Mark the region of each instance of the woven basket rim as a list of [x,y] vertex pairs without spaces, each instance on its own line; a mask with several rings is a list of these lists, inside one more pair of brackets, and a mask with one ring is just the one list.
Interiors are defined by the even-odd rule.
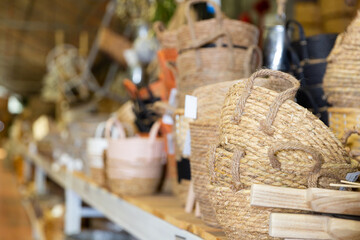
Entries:
[[329,107],[328,110],[328,112],[347,113],[360,113],[360,108],[350,107]]

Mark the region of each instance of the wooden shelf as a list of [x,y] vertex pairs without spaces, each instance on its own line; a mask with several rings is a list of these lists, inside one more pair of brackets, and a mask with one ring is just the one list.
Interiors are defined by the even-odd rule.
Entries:
[[54,171],[50,162],[40,155],[30,153],[26,147],[21,145],[18,148],[27,160],[39,167],[54,181],[65,189],[70,189],[79,195],[81,199],[103,214],[108,218],[135,236],[140,239],[152,240],[167,239],[176,239],[197,240],[201,239],[216,240],[222,240],[226,239],[225,235],[220,229],[212,228],[206,225],[198,218],[191,214],[186,213],[178,200],[173,196],[160,194],[160,195],[137,197],[123,196],[121,197],[96,184],[87,177],[80,173],[71,173],[63,170]]

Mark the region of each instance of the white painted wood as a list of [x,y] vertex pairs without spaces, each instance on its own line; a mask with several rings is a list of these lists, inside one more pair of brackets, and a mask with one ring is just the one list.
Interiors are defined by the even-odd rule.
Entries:
[[102,218],[105,216],[102,213],[93,208],[89,207],[82,207],[81,210],[81,217],[84,218]]
[[35,179],[36,191],[38,195],[41,195],[46,194],[46,176],[43,169],[40,166],[36,166],[35,169]]
[[78,194],[73,191],[69,189],[66,189],[65,192],[65,220],[64,218],[65,224],[64,223],[65,229],[65,234],[69,235],[74,234],[76,234],[81,232],[81,213],[82,209],[81,205],[82,203],[81,199],[78,195]]

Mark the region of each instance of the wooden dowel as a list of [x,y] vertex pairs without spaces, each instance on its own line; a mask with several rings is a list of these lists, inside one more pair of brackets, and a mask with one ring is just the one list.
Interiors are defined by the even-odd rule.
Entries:
[[353,185],[359,185],[360,187],[360,183],[356,182],[352,182],[343,180],[341,180],[341,184],[342,183]]
[[360,188],[360,185],[356,185],[344,184],[340,184],[330,183],[330,186],[334,187],[338,187],[353,188]]

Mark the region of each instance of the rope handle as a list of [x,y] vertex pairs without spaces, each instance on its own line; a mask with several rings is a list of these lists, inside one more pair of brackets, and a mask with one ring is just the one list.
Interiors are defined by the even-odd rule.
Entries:
[[239,172],[240,166],[240,161],[245,155],[245,151],[241,149],[236,149],[233,154],[231,161],[232,163],[231,167],[232,183],[232,189],[235,193],[236,192],[243,188],[241,183],[240,180],[240,170]]
[[215,157],[216,153],[216,144],[210,146],[208,154],[208,167],[210,179],[210,182],[214,182],[216,178],[215,165],[215,161],[216,161]]
[[[228,48],[230,56],[230,69],[233,69],[235,65],[234,46],[230,35],[225,29],[222,25],[222,12],[218,5],[214,2],[210,0],[192,0],[187,2],[185,8],[185,12],[192,40],[192,44],[190,48],[195,50],[208,43],[218,39],[216,45],[218,49],[222,47],[221,37],[225,37],[228,42]],[[214,33],[203,38],[197,39],[194,23],[190,13],[190,7],[196,3],[207,3],[213,6],[215,10],[216,27]],[[198,51],[196,51],[196,63],[198,68],[200,69],[202,65],[200,55]]]
[[296,142],[287,142],[283,143],[278,143],[269,148],[268,153],[269,158],[271,166],[275,169],[280,170],[281,170],[281,164],[279,160],[277,159],[276,155],[279,151],[286,150],[295,150],[293,151],[299,150],[307,153],[311,155],[315,161],[315,163],[310,174],[308,178],[308,187],[317,187],[318,183],[318,180],[321,175],[320,172],[322,166],[324,162],[323,155],[317,150],[311,147],[303,145],[303,144]]
[[118,133],[117,139],[124,139],[126,138],[126,134],[123,126],[120,122],[116,117],[113,117],[107,120],[109,121],[106,122],[105,131],[105,137],[108,139],[115,138],[115,136],[113,136],[114,132],[112,130],[114,126]]
[[[244,62],[244,67],[246,74],[247,78],[248,77],[257,69],[261,68],[263,61],[262,52],[260,48],[256,45],[251,45],[247,50],[245,57],[246,60]],[[255,66],[255,68],[252,67],[254,53],[257,58],[257,63]]]
[[94,137],[97,138],[102,138],[105,134],[106,122],[102,122],[98,124],[96,128]]
[[306,64],[309,60],[309,56],[307,42],[304,29],[303,30],[302,24],[295,20],[288,20],[286,24],[286,32],[289,32],[290,26],[290,25],[294,25],[296,26],[299,33],[300,42],[302,53],[302,57],[304,58],[300,61],[304,61]]
[[[345,148],[348,143],[348,141],[351,135],[356,134],[360,136],[360,130],[359,130],[355,128],[350,130],[349,130],[345,132],[343,137],[341,141],[341,142]],[[347,148],[349,149],[347,149],[351,158],[355,158],[359,156],[360,156],[360,151],[356,151],[356,150],[351,151],[351,149]]]
[[246,102],[250,95],[252,91],[254,84],[256,78],[261,77],[271,76],[275,77],[280,78],[289,82],[294,86],[278,94],[274,101],[270,106],[269,111],[265,119],[265,120],[260,121],[260,129],[264,132],[269,135],[273,135],[274,129],[271,127],[274,120],[280,107],[286,100],[294,98],[296,93],[299,88],[300,84],[298,80],[297,80],[292,76],[282,72],[273,70],[263,69],[254,73],[246,80],[244,90],[240,97],[238,102],[235,108],[233,120],[238,123],[241,121],[241,117],[244,113]]

